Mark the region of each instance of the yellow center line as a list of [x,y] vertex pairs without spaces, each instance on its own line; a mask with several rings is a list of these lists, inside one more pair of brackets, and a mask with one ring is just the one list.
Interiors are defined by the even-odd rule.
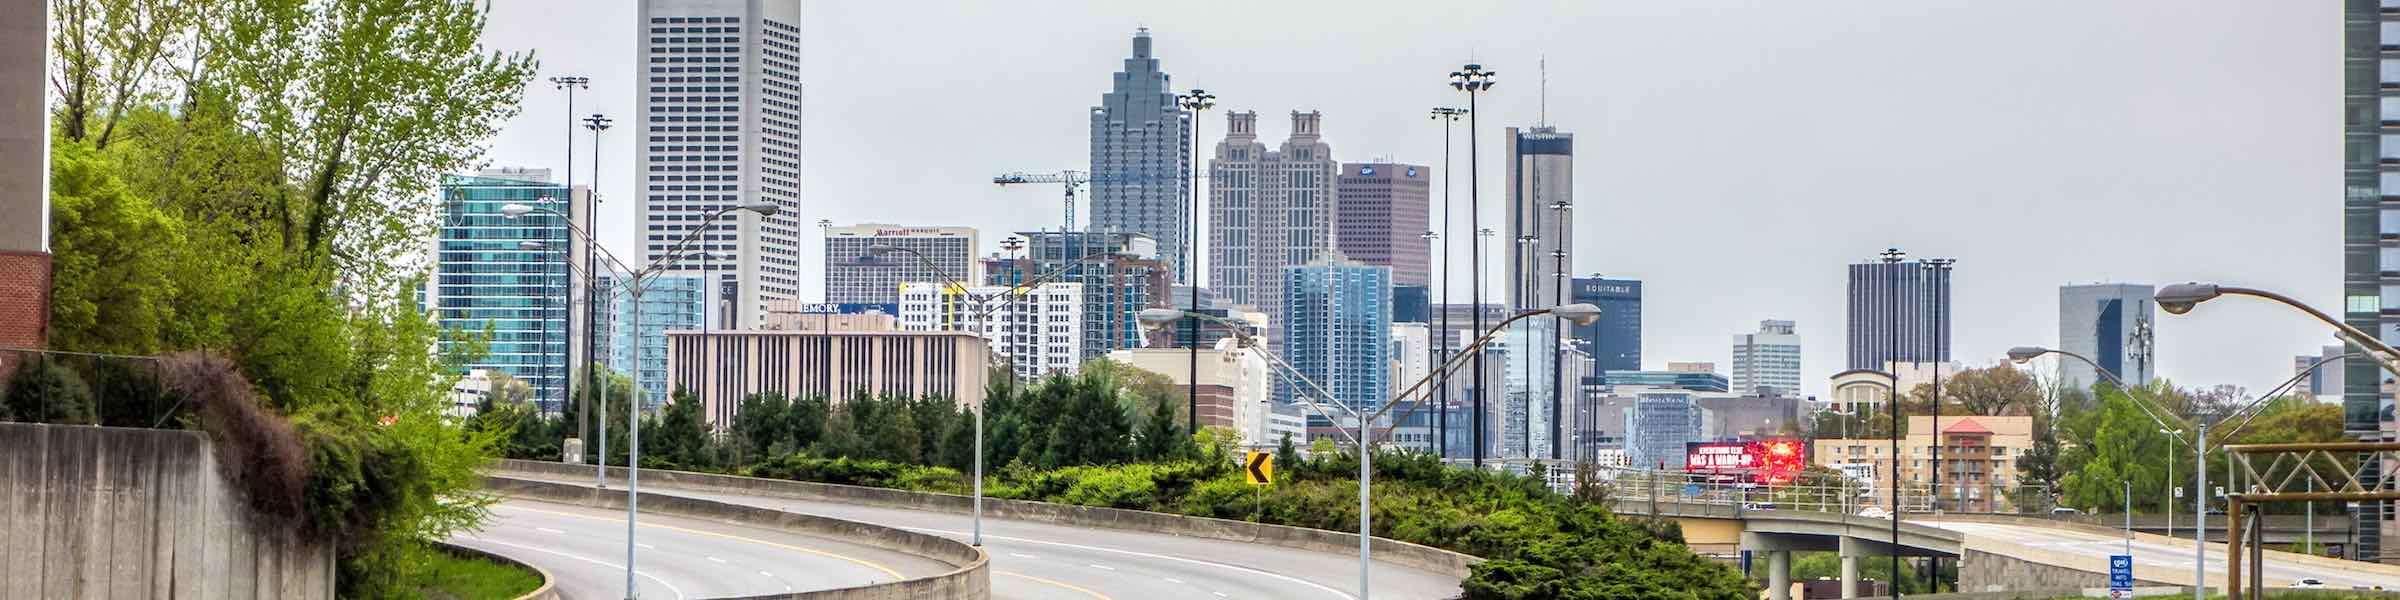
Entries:
[[993,570],[992,573],[1000,575],[1010,576],[1050,585],[1082,593],[1098,600],[1113,600],[1111,597],[1089,589],[1058,581],[1014,572]]
[[[898,580],[908,579],[897,571],[877,563],[826,551],[733,535],[651,523],[642,523],[643,526],[751,543],[823,556],[853,563],[883,572]],[[510,506],[511,509],[544,514],[609,522],[617,522],[623,519],[600,517],[517,506]]]

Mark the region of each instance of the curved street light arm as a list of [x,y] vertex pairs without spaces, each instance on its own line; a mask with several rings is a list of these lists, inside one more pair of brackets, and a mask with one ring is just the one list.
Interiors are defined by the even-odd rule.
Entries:
[[631,268],[616,257],[604,246],[597,243],[596,238],[587,231],[576,225],[573,218],[557,210],[542,206],[526,205],[533,212],[539,212],[548,213],[559,217],[571,234],[581,237],[585,242],[598,251],[602,258],[620,270],[632,272]]
[[1551,309],[1546,308],[1521,312],[1497,323],[1434,370],[1394,397],[1393,401],[1375,413],[1372,417],[1380,418],[1385,412],[1405,404],[1412,406],[1409,411],[1401,413],[1395,418],[1403,419],[1412,414],[1418,405],[1422,405],[1428,398],[1411,398],[1420,395],[1430,397],[1432,390],[1426,386],[1437,379],[1446,379],[1449,374],[1470,364],[1473,356],[1477,354],[1511,324],[1522,319],[1550,313]]
[[2232,428],[2221,433],[2221,438],[2230,442],[2233,436],[2258,416],[2256,409],[2264,405],[2266,401],[2279,396],[2290,388],[2296,385],[2298,381],[2313,374],[2319,366],[2332,361],[2356,357],[2368,357],[2368,352],[2350,352],[2342,355],[2320,358],[2274,388],[2254,399],[2248,404],[2228,414],[2226,418],[2236,415],[2242,415],[2244,419]]
[[665,252],[650,262],[643,270],[633,273],[631,277],[636,280],[647,278],[654,271],[666,265],[672,264],[685,256],[685,249],[698,235],[712,230],[714,222],[733,211],[747,209],[745,205],[725,206],[709,213],[699,226],[686,234]]
[[2270,300],[2299,310],[2322,322],[2335,328],[2346,341],[2376,352],[2380,357],[2372,357],[2378,364],[2396,375],[2400,375],[2400,365],[2393,361],[2400,361],[2400,351],[2372,335],[2349,325],[2309,305],[2282,294],[2262,289],[2228,286],[2217,286],[2220,294],[2249,296]]
[[[1228,326],[1243,347],[1255,350],[1272,366],[1277,368],[1276,376],[1306,385],[1313,392],[1335,406],[1341,408],[1353,418],[1360,418],[1362,431],[1368,425],[1364,417],[1354,409],[1340,403],[1320,386],[1299,373],[1296,368],[1259,344],[1257,338],[1241,330],[1246,325],[1212,315],[1182,311],[1180,318],[1190,318],[1215,322]],[[1309,399],[1303,394],[1301,404],[1313,409],[1329,420],[1335,420],[1336,416],[1323,408],[1318,401]],[[1339,427],[1338,422],[1334,429],[1341,433],[1355,445],[1359,445],[1361,437]]]
[[[2176,425],[2170,425],[2148,406],[2155,403],[2155,399],[2145,399],[2149,392],[2146,388],[2136,394],[2136,387],[2129,385],[2116,375],[2089,358],[2077,353],[2055,349],[2043,349],[2045,354],[2055,354],[2073,358],[2093,367],[2095,372],[2125,393],[2129,400],[2163,429],[2173,429],[2185,424],[2178,419]],[[2177,442],[2184,441],[2178,436]]]

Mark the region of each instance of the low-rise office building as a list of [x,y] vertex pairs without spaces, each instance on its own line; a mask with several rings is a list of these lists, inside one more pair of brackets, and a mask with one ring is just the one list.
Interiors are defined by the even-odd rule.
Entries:
[[978,405],[983,399],[989,352],[982,337],[968,332],[924,332],[872,331],[829,333],[752,330],[707,332],[669,331],[669,365],[673,386],[699,398],[710,425],[721,430],[730,425],[742,399],[755,393],[780,393],[787,397],[822,397],[838,402],[859,394],[902,397],[946,397],[962,405]]

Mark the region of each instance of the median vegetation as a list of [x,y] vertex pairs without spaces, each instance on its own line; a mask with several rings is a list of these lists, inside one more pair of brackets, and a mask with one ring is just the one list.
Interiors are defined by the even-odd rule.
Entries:
[[[1080,373],[1021,388],[1003,378],[987,392],[985,493],[996,498],[1151,511],[1349,532],[1358,529],[1357,454],[1322,444],[1307,453],[1282,440],[1273,486],[1250,486],[1236,466],[1242,441],[1224,429],[1183,436],[1182,396],[1154,375],[1098,360]],[[1735,570],[1692,553],[1673,524],[1615,515],[1605,497],[1556,493],[1533,477],[1444,467],[1430,455],[1377,451],[1371,507],[1375,535],[1483,557],[1460,591],[1469,600],[1568,598],[1738,599],[1754,597],[1756,588]],[[764,395],[747,398],[724,444],[679,428],[697,427],[697,403],[680,393],[660,416],[644,420],[644,466],[954,494],[967,493],[973,450],[972,416],[943,399],[854,398],[838,403]]]

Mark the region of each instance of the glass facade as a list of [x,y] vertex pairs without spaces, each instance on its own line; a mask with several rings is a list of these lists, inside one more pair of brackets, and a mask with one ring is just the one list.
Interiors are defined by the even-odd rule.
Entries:
[[1042,232],[1016,232],[1029,242],[1023,257],[986,259],[984,268],[986,285],[1015,286],[1057,271],[1047,282],[1075,282],[1084,284],[1081,360],[1091,360],[1117,349],[1143,347],[1147,336],[1137,319],[1140,309],[1164,305],[1171,296],[1168,267],[1156,259],[1121,257],[1110,255],[1140,236],[1122,233]]
[[1641,370],[1642,288],[1641,281],[1590,277],[1573,279],[1570,290],[1571,302],[1593,304],[1602,310],[1599,320],[1590,325],[1572,326],[1571,335],[1583,343],[1593,358],[1592,376],[1608,370]]
[[[2386,285],[2383,266],[2387,248],[2400,246],[2400,232],[2389,206],[2400,206],[2400,159],[2393,158],[2394,145],[2384,143],[2386,132],[2400,134],[2400,77],[2400,35],[2400,11],[2389,2],[2345,0],[2342,47],[2344,52],[2343,128],[2344,322],[2361,330],[2378,332],[2385,342],[2397,342],[2393,323],[2400,320],[2400,285]],[[2379,385],[2385,376],[2374,361],[2343,361],[2341,390],[2345,433],[2356,439],[2393,439],[2393,403]],[[2392,505],[2386,501],[2375,509],[2356,512],[2357,549],[2352,556],[2372,560],[2379,559]],[[2362,477],[2382,471],[2384,465],[2362,464]]]
[[[486,352],[466,366],[504,373],[531,386],[537,403],[546,411],[555,411],[565,397],[571,340],[582,338],[570,329],[568,290],[570,285],[570,231],[565,216],[574,214],[567,187],[547,182],[547,172],[527,171],[525,179],[484,176],[451,176],[442,183],[443,216],[436,241],[433,274],[425,301],[441,327],[469,332],[490,332]],[[519,204],[545,209],[514,218],[501,213],[504,205]],[[453,350],[454,342],[444,341],[442,351]],[[525,242],[542,244],[527,248]]]
[[[1275,340],[1277,353],[1304,378],[1322,387],[1334,400],[1362,413],[1376,409],[1389,392],[1390,318],[1392,268],[1346,261],[1320,261],[1283,268],[1283,318]],[[1277,399],[1289,403],[1307,389],[1287,378],[1278,378]]]
[[[665,332],[699,330],[704,324],[704,279],[694,275],[654,276],[648,279],[638,307],[631,301],[630,292],[624,285],[626,274],[618,273],[604,276],[601,283],[607,291],[605,307],[600,312],[611,316],[606,332],[610,350],[609,367],[616,371],[629,374],[638,368],[644,408],[653,409],[663,406],[669,399],[667,339]],[[631,327],[637,309],[640,323],[638,332]]]

